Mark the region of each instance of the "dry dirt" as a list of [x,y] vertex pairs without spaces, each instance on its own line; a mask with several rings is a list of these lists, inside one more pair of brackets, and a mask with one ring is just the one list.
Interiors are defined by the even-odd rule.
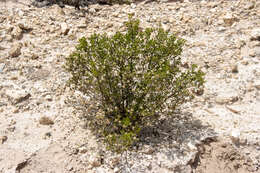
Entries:
[[[256,0],[190,0],[168,2],[164,0],[158,1],[142,1],[128,5],[115,5],[111,6],[94,4],[77,12],[73,7],[67,6],[62,9],[57,5],[41,8],[25,5],[30,4],[30,0],[0,1],[0,173],[33,173],[37,172],[52,173],[65,173],[69,172],[82,173],[138,172],[165,173],[169,172],[192,173],[260,173],[260,16],[260,1]],[[77,91],[71,91],[66,85],[69,75],[63,68],[65,58],[74,50],[78,40],[83,36],[87,37],[96,32],[101,33],[113,34],[118,30],[124,30],[123,23],[128,20],[128,15],[133,13],[141,22],[141,27],[161,26],[166,30],[170,31],[187,40],[185,48],[182,55],[183,63],[197,63],[206,74],[206,82],[204,92],[201,96],[196,97],[193,101],[182,106],[176,116],[168,119],[162,119],[157,126],[142,131],[142,139],[137,149],[122,155],[107,151],[99,138],[95,136],[88,130],[84,117],[95,110],[96,105],[89,101],[88,97]],[[86,109],[81,109],[82,103],[86,105]]]

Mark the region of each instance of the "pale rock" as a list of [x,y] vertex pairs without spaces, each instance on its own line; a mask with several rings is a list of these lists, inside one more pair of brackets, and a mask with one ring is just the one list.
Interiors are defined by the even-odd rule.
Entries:
[[14,27],[15,26],[9,25],[6,27],[6,33],[9,34],[13,31]]
[[145,147],[144,151],[141,152],[145,154],[149,154],[149,155],[153,153],[154,153],[155,150],[153,150],[155,149],[149,146],[145,145]]
[[27,24],[23,21],[22,21],[18,23],[18,27],[23,30],[28,30],[33,29],[27,25],[29,24]]
[[12,58],[17,57],[20,55],[21,55],[21,51],[22,45],[21,43],[16,43],[18,44],[14,44],[9,52],[9,56],[14,57]]
[[59,26],[61,26],[61,32],[63,35],[67,35],[70,29],[67,23],[63,23]]
[[256,28],[251,31],[250,39],[252,40],[256,40],[260,41],[260,28]]
[[260,45],[254,48],[255,52],[255,56],[260,58]]
[[20,27],[16,27],[12,30],[11,35],[13,39],[15,39],[19,40],[22,39],[23,35],[23,32],[21,28]]
[[6,35],[4,38],[6,41],[11,42],[13,41],[13,37],[10,35]]
[[12,100],[12,104],[17,104],[22,102],[30,98],[31,97],[30,93],[27,92],[27,91],[19,89],[11,89],[6,91],[6,95],[8,95]]
[[231,102],[232,103],[233,103],[239,100],[238,96],[237,95],[233,93],[229,93],[229,94],[227,93],[223,93],[225,94],[221,94],[216,97],[215,102],[219,104],[226,104]]
[[117,167],[116,167],[113,169],[114,173],[119,173],[120,171],[121,170]]
[[135,3],[131,3],[131,5],[130,5],[132,9],[135,9],[136,8],[136,4]]
[[162,27],[164,30],[168,32],[169,30],[170,32],[170,26],[166,24],[163,24]]
[[190,140],[190,143],[189,141],[187,145],[189,149],[189,150],[193,151],[197,151],[197,148],[195,144],[193,144]]
[[102,167],[98,167],[95,172],[96,173],[109,173],[111,172],[107,169]]
[[51,94],[50,96],[49,94],[45,96],[45,99],[48,101],[52,101],[52,99]]
[[255,88],[259,90],[260,90],[260,80],[256,81],[254,83]]
[[96,13],[96,9],[95,8],[92,8],[88,9],[88,12],[93,15],[94,14]]
[[236,129],[232,131],[230,137],[230,138],[235,145],[239,145],[240,137],[240,131]]
[[244,7],[244,9],[249,10],[253,9],[255,7],[255,3],[251,2],[248,2]]
[[110,160],[109,164],[111,168],[117,168],[115,166],[119,164],[120,162],[120,157],[115,157],[111,159]]
[[24,16],[24,11],[19,9],[18,14],[21,18],[22,17]]
[[7,48],[0,46],[0,50],[5,50]]
[[58,14],[63,15],[61,16],[65,15],[65,13],[63,9],[61,8],[57,8]]
[[31,55],[31,59],[35,60],[36,59],[40,58],[39,57],[37,54],[33,53]]
[[1,16],[0,19],[0,23],[3,23],[4,22],[6,18]]
[[3,72],[3,71],[5,67],[5,63],[1,63],[0,66],[0,73]]
[[79,152],[83,154],[86,153],[87,153],[88,150],[87,147],[84,146],[79,148]]
[[88,161],[91,167],[94,168],[101,166],[101,161],[98,155],[97,154],[93,154],[89,156]]
[[249,52],[249,56],[254,57],[256,56],[256,53],[254,49],[250,49]]
[[227,27],[228,26],[232,26],[234,22],[238,21],[236,20],[238,19],[234,17],[231,13],[227,13],[223,18],[223,20]]
[[81,28],[86,28],[87,26],[87,19],[86,18],[82,18],[79,22],[79,25],[76,27]]

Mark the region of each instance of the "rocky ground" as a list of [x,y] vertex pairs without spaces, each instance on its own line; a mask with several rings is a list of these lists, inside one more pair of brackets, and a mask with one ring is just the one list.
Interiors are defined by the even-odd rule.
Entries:
[[[95,4],[78,11],[68,5],[63,9],[56,5],[42,8],[28,7],[29,0],[23,0],[11,1],[5,0],[0,2],[0,173],[20,173],[49,172],[61,173],[70,172],[80,173],[91,172],[103,173],[114,172],[138,172],[223,173],[235,173],[260,172],[260,17],[260,0],[241,0],[191,1],[187,0],[174,2],[160,1],[161,2],[143,1],[129,5],[115,5],[111,6]],[[176,33],[187,41],[182,57],[184,62],[191,63],[197,63],[206,73],[206,83],[203,95],[199,96],[192,102],[184,105],[179,112],[179,116],[162,121],[160,125],[154,128],[159,135],[155,136],[148,131],[143,131],[144,137],[137,152],[133,151],[119,155],[106,151],[102,143],[86,127],[82,115],[94,110],[95,105],[87,101],[81,93],[72,91],[65,85],[69,75],[62,67],[66,57],[73,51],[78,39],[84,36],[90,36],[93,32],[113,34],[116,30],[124,30],[123,23],[127,21],[129,13],[134,13],[136,18],[140,19],[142,28],[161,25],[164,29]],[[75,108],[82,101],[87,104],[87,109],[83,112]]]

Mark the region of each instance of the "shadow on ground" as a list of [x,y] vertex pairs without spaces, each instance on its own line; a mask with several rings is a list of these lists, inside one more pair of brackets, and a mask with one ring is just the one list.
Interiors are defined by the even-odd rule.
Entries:
[[203,123],[198,119],[194,118],[190,112],[180,112],[180,111],[164,118],[162,118],[152,125],[153,126],[146,127],[142,129],[139,137],[140,139],[140,143],[149,145],[154,146],[162,144],[166,144],[170,145],[175,144],[182,145],[183,143],[187,143],[191,141],[197,141],[201,140],[206,136],[216,136],[216,134],[212,128],[209,126],[201,124]]

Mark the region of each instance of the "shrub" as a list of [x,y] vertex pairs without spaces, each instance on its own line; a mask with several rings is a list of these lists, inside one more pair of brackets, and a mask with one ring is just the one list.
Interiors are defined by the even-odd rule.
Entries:
[[104,113],[95,114],[95,118],[91,120],[91,127],[103,135],[108,143],[109,148],[118,151],[126,150],[138,139],[138,135],[142,127],[150,124],[159,118],[162,113],[175,110],[177,106],[193,98],[194,95],[192,91],[200,89],[203,85],[204,81],[204,74],[194,64],[188,68],[182,67],[180,55],[185,41],[182,39],[178,39],[175,35],[160,29],[149,28],[142,30],[139,26],[139,21],[129,17],[129,21],[125,23],[127,29],[125,33],[117,32],[110,37],[105,34],[94,34],[89,38],[81,38],[74,52],[67,58],[65,67],[71,74],[70,83],[72,88],[80,90],[83,93],[97,99],[96,100]]

